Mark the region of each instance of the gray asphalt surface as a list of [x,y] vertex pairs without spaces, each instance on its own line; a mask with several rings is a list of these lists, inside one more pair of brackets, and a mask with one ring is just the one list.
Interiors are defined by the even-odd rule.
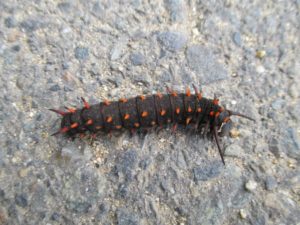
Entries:
[[[299,225],[300,217],[300,120],[300,77],[299,46],[300,28],[300,1],[206,1],[160,0],[146,1],[139,0],[125,1],[27,1],[7,0],[0,3],[0,224],[114,224],[125,225],[172,224],[185,225],[204,224]],[[221,163],[215,143],[180,130],[175,135],[168,129],[143,135],[131,135],[127,132],[111,136],[98,136],[92,144],[89,138],[70,140],[60,136],[53,137],[49,135],[59,129],[61,119],[47,109],[68,106],[82,107],[80,96],[85,97],[92,104],[108,99],[115,100],[120,98],[165,91],[166,84],[181,92],[193,84],[203,88],[204,96],[212,98],[216,94],[227,108],[242,112],[255,118],[256,123],[240,118],[233,118],[235,125],[231,137],[222,138],[222,144],[226,149],[226,167]]]

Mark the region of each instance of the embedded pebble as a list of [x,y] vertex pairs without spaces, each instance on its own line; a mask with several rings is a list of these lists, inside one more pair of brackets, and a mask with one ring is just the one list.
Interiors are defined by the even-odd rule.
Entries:
[[233,39],[234,43],[238,46],[241,46],[242,42],[241,35],[239,32],[235,32],[233,35]]
[[84,47],[77,47],[75,50],[75,58],[80,60],[84,60],[88,59],[89,55],[89,51],[88,48]]
[[249,181],[245,183],[245,187],[247,191],[248,189],[248,191],[252,192],[257,188],[258,184],[253,180],[249,180]]
[[131,54],[130,58],[133,65],[136,66],[144,64],[145,60],[145,58],[142,54],[137,52],[138,53],[135,53]]
[[231,129],[229,133],[231,138],[236,138],[240,136],[240,131],[238,129],[234,128],[232,129]]
[[16,26],[17,24],[16,20],[12,17],[9,17],[5,19],[4,22],[5,26],[8,28],[12,28]]
[[278,184],[275,178],[271,176],[267,176],[266,180],[265,181],[265,185],[267,190],[271,191],[275,189],[276,188]]
[[286,101],[280,98],[278,99],[277,99],[271,103],[273,104],[271,105],[274,110],[278,110],[283,109],[285,104],[286,104]]
[[291,84],[293,85],[290,85],[288,89],[288,93],[291,97],[296,99],[299,95],[300,92],[299,89],[298,90],[296,84]]
[[200,166],[202,167],[197,167],[193,169],[194,179],[196,182],[203,181],[208,181],[208,180],[218,176],[221,172],[221,168],[222,166],[220,162],[216,162],[208,165]]
[[163,32],[158,35],[158,40],[160,44],[168,50],[171,51],[175,52],[180,50],[185,46],[187,42],[187,38],[184,34],[177,32]]
[[20,26],[26,30],[26,32],[31,32],[35,31],[40,28],[41,25],[40,22],[34,19],[29,19],[22,21],[20,24]]
[[256,71],[261,74],[265,72],[265,68],[261,65],[259,66],[257,66]]
[[240,209],[239,214],[242,219],[246,219],[247,218],[247,214],[246,210],[242,209]]
[[28,203],[27,194],[23,193],[25,194],[19,194],[15,196],[15,203],[19,206],[23,208],[27,207],[28,205]]
[[256,57],[260,59],[264,58],[266,55],[266,51],[264,50],[258,50],[256,53]]

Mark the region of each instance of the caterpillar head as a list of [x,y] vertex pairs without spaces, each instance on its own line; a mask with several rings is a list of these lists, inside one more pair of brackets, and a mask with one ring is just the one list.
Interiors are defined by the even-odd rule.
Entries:
[[232,120],[229,118],[232,116],[237,116],[241,117],[254,121],[254,119],[252,118],[237,112],[234,112],[230,110],[226,110],[225,108],[219,115],[217,119],[216,117],[215,126],[221,131],[217,134],[222,137],[230,135],[229,134],[229,133],[233,126]]

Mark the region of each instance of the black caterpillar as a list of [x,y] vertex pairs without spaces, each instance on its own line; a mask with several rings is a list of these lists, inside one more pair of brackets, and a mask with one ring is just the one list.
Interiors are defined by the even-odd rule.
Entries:
[[211,133],[215,139],[223,163],[225,164],[223,153],[220,147],[219,136],[224,136],[228,134],[232,126],[230,116],[234,115],[246,118],[254,121],[254,119],[236,112],[225,109],[219,105],[219,101],[217,98],[211,99],[204,98],[194,85],[195,94],[191,94],[190,88],[184,93],[177,93],[167,87],[168,94],[158,93],[154,95],[140,96],[128,99],[122,98],[118,101],[111,102],[107,101],[101,102],[100,104],[90,105],[82,98],[85,107],[79,109],[67,108],[67,112],[54,109],[49,109],[63,116],[61,124],[61,129],[52,135],[63,133],[71,136],[88,131],[94,134],[99,131],[110,132],[114,130],[119,130],[123,128],[128,129],[146,128],[155,126],[159,126],[169,124],[173,124],[174,131],[179,123],[188,126],[194,126],[195,132]]

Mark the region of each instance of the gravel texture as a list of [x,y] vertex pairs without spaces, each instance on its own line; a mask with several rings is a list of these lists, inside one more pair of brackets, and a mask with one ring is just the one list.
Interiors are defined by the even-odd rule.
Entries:
[[[8,0],[0,2],[0,141],[0,224],[116,224],[120,225],[173,224],[184,225],[233,224],[274,225],[280,224],[299,225],[300,217],[300,73],[300,40],[300,1],[290,1],[195,1],[171,0],[85,1],[81,0],[51,1]],[[85,97],[92,104],[105,99],[114,99],[163,91],[166,84],[179,91],[192,84],[202,87],[205,96],[212,97],[215,93],[227,108],[240,111],[255,118],[255,123],[239,118],[233,118],[235,130],[230,137],[222,138],[222,144],[228,151],[225,156],[226,166],[222,165],[214,142],[183,131],[171,134],[170,129],[131,136],[128,132],[116,135],[98,136],[93,143],[89,138],[70,140],[61,136],[52,137],[48,135],[58,130],[61,118],[46,109],[68,106],[81,106],[80,97]]]

